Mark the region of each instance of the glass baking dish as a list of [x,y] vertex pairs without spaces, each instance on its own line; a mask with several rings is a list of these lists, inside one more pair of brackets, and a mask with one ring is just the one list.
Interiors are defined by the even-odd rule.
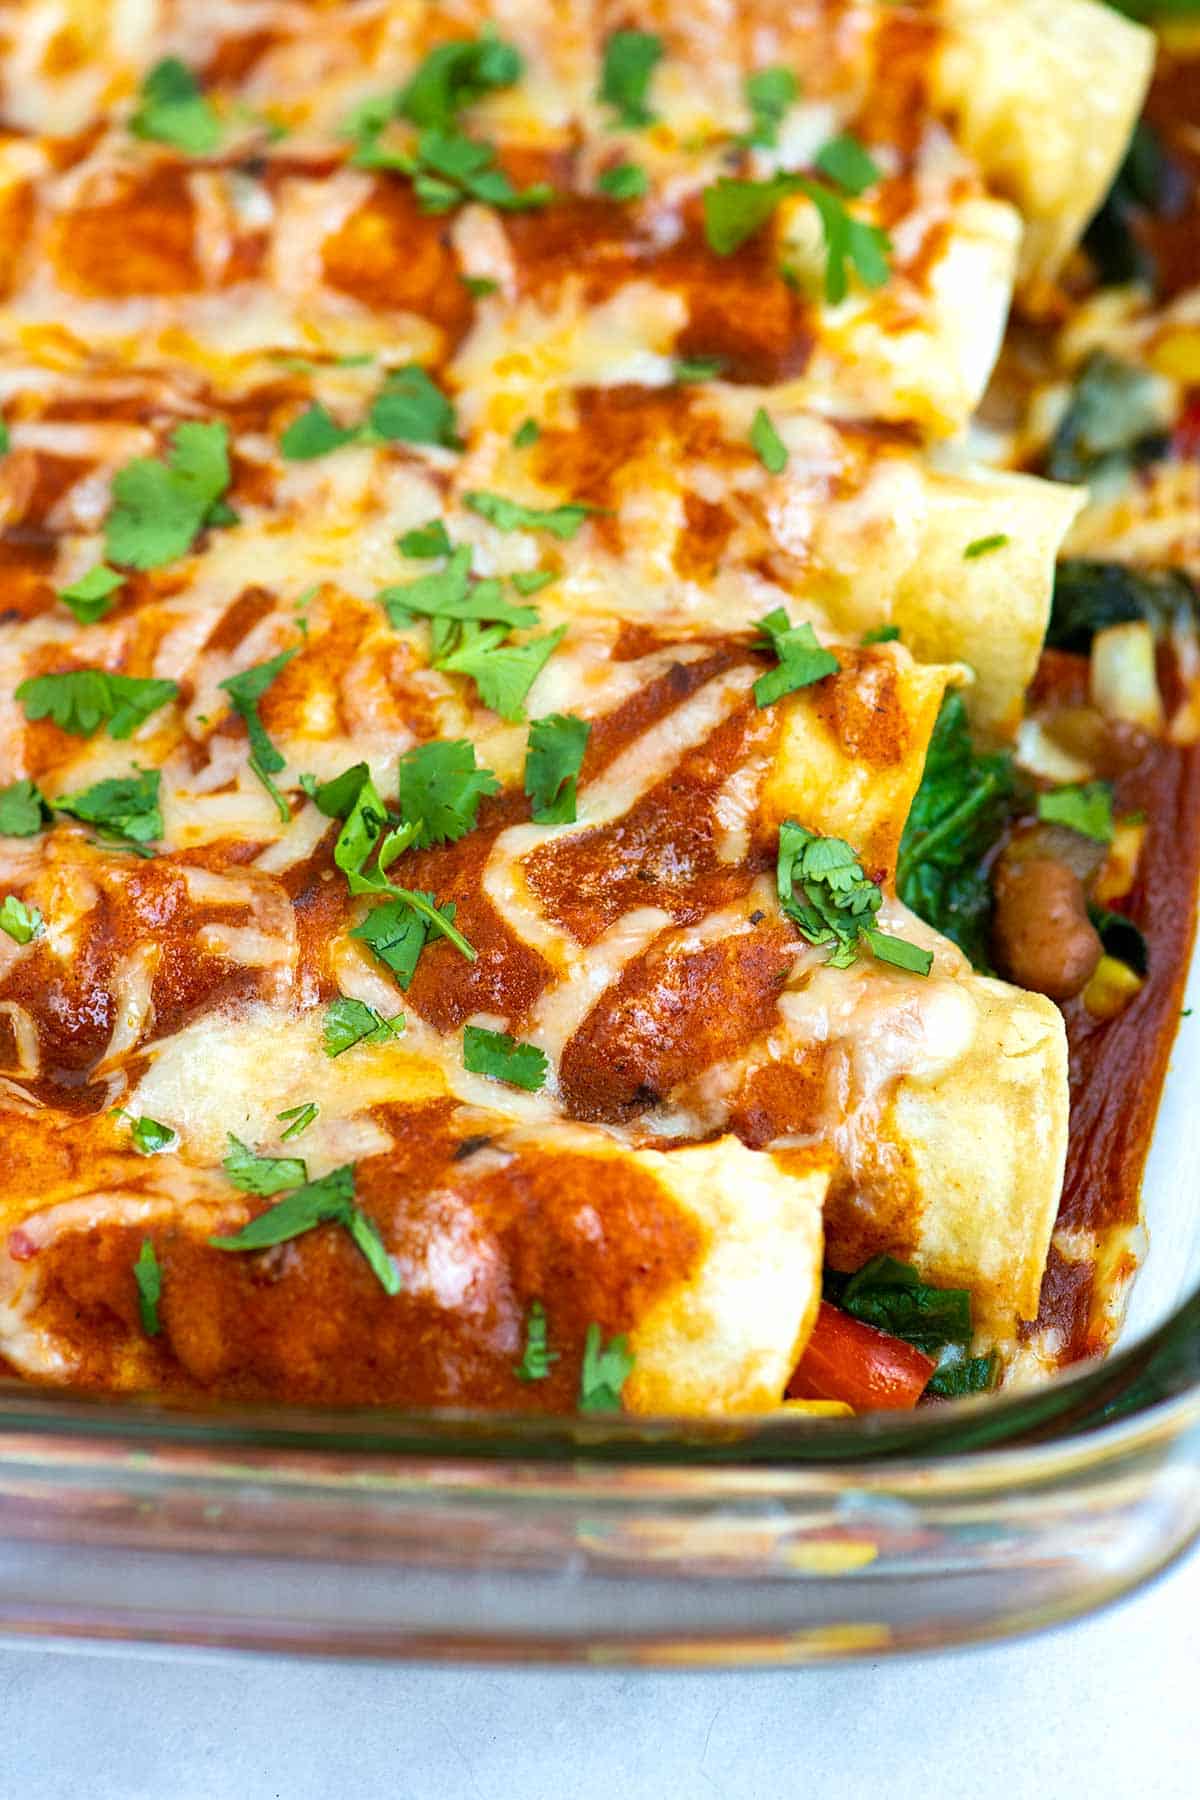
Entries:
[[[181,1411],[82,1400],[13,1383],[0,1386],[0,1635],[218,1645],[315,1654],[648,1663],[793,1663],[978,1641],[1065,1620],[1122,1594],[1168,1564],[1200,1533],[1200,1117],[1200,1018],[1184,1016],[1146,1175],[1150,1255],[1134,1289],[1122,1345],[1108,1361],[1036,1389],[898,1415],[830,1422],[787,1417],[724,1424],[379,1413]],[[1188,1005],[1200,994],[1194,966]]]

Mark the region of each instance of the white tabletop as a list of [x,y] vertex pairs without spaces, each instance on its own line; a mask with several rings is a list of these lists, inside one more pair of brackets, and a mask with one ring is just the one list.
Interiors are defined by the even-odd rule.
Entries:
[[31,1650],[0,1651],[0,1792],[25,1800],[342,1800],[689,1800],[693,1797],[918,1800],[1044,1800],[1048,1792],[1099,1800],[1185,1800],[1200,1790],[1200,1555],[1115,1611],[1048,1637],[956,1655],[794,1672],[673,1674],[348,1666],[312,1662]]

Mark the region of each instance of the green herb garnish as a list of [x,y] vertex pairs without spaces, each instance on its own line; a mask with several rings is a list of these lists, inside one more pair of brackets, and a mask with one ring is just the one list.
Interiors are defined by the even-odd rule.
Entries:
[[150,854],[143,847],[163,834],[163,821],[158,802],[160,775],[159,770],[143,770],[131,776],[105,779],[78,793],[59,797],[53,803],[56,810],[97,828],[102,836],[125,844],[140,854]]
[[373,1008],[356,999],[341,996],[326,1006],[323,1020],[322,1035],[325,1054],[333,1058],[362,1042],[381,1042],[398,1037],[405,1027],[404,1015],[399,1014],[388,1020]]
[[549,1062],[544,1052],[535,1045],[518,1041],[508,1034],[468,1025],[464,1029],[463,1059],[466,1071],[485,1076],[531,1092],[540,1090],[545,1083]]
[[249,766],[273,800],[282,823],[290,823],[291,811],[288,803],[271,778],[285,767],[286,759],[273,743],[263,726],[259,710],[260,700],[281,671],[299,652],[293,647],[218,684],[229,697],[232,707],[246,723],[250,750]]
[[317,1102],[306,1102],[280,1112],[276,1116],[279,1121],[291,1121],[280,1135],[283,1142],[301,1134],[318,1117],[319,1107]]
[[603,1347],[601,1328],[597,1323],[590,1323],[587,1330],[581,1371],[578,1403],[579,1411],[587,1413],[611,1413],[621,1411],[621,1391],[634,1366],[635,1359],[629,1351],[627,1337],[623,1335],[614,1336],[607,1347]]
[[58,598],[64,602],[79,622],[85,624],[94,623],[106,616],[115,605],[114,594],[124,584],[125,578],[101,562],[70,584],[58,590]]
[[965,560],[976,560],[1006,546],[1010,541],[1008,534],[996,533],[973,540],[965,548],[963,554]]
[[627,202],[642,198],[649,192],[649,180],[646,170],[638,164],[623,162],[602,172],[597,178],[597,189],[616,202]]
[[185,554],[202,527],[230,520],[222,501],[230,483],[227,425],[187,421],[174,429],[166,461],[139,457],[116,472],[112,485],[113,501],[105,524],[105,554],[109,561],[142,569],[162,566]]
[[28,906],[10,892],[0,904],[0,929],[19,945],[26,945],[41,935],[44,929],[44,920],[38,908]]
[[773,66],[751,72],[744,81],[744,95],[752,120],[751,129],[736,140],[744,145],[771,148],[777,146],[780,127],[786,114],[798,96],[799,84],[792,70],[784,66]]
[[36,835],[48,821],[49,810],[48,805],[35,783],[28,779],[21,779],[0,790],[0,836],[27,837]]
[[772,704],[788,693],[813,684],[839,671],[841,666],[836,656],[819,644],[812,625],[806,621],[793,627],[784,608],[776,608],[757,623],[763,648],[769,647],[778,659],[778,666],[759,678],[754,684],[754,697],[759,708]]
[[161,1328],[158,1313],[158,1305],[161,1298],[162,1286],[161,1271],[152,1240],[145,1238],[142,1242],[134,1268],[141,1324],[144,1334],[150,1337],[159,1336]]
[[524,775],[524,790],[531,802],[531,817],[538,824],[560,824],[576,822],[577,780],[591,730],[589,722],[569,715],[549,714],[534,721],[529,730]]
[[1063,786],[1037,795],[1037,815],[1042,821],[1064,826],[1099,843],[1110,844],[1114,835],[1114,827],[1111,784],[1103,781],[1095,781],[1084,784]]
[[547,1324],[545,1311],[540,1301],[534,1300],[530,1305],[526,1321],[524,1350],[521,1362],[513,1372],[519,1381],[528,1382],[547,1379],[552,1372],[551,1365],[560,1359],[560,1353],[549,1349]]
[[811,944],[830,947],[829,966],[842,969],[851,965],[859,954],[860,943],[865,943],[877,959],[926,976],[932,967],[932,952],[877,929],[873,922],[882,902],[881,888],[865,875],[854,851],[844,840],[819,836],[791,820],[781,824],[777,869],[777,890],[781,909]]
[[374,1224],[354,1203],[354,1170],[346,1164],[288,1194],[286,1198],[253,1219],[234,1236],[210,1236],[208,1244],[223,1251],[251,1251],[271,1247],[304,1234],[322,1224],[335,1222],[347,1230],[386,1292],[393,1296],[400,1288],[399,1273]]
[[761,405],[755,412],[750,433],[750,442],[764,468],[771,474],[779,474],[787,467],[788,452],[770,417]]
[[655,115],[647,105],[650,86],[655,71],[664,54],[663,42],[656,34],[634,30],[621,30],[613,33],[605,44],[598,98],[614,109],[619,125],[637,129],[653,123]]
[[222,1169],[233,1185],[246,1192],[266,1197],[306,1182],[307,1170],[304,1161],[300,1158],[259,1156],[233,1134],[228,1133],[230,1148],[222,1163]]
[[89,668],[36,677],[22,681],[14,692],[32,722],[48,717],[62,730],[79,737],[91,737],[101,725],[107,725],[109,737],[118,740],[126,739],[155,711],[179,694],[175,681],[137,678],[111,674],[101,669]]
[[139,90],[139,105],[129,120],[129,131],[140,138],[169,144],[190,156],[208,156],[219,148],[222,132],[219,119],[192,72],[183,62],[173,56],[158,61],[144,77]]

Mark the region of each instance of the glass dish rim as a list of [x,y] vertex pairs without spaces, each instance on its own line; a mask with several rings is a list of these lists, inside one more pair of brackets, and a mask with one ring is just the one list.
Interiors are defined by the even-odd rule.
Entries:
[[914,1463],[934,1469],[965,1458],[981,1468],[1008,1450],[1028,1451],[1052,1460],[1056,1448],[1120,1453],[1131,1423],[1182,1431],[1200,1402],[1200,1289],[1198,1285],[1156,1329],[1105,1358],[1038,1384],[999,1396],[943,1402],[908,1413],[879,1413],[840,1420],[780,1413],[718,1419],[645,1418],[628,1415],[550,1415],[229,1403],[181,1406],[152,1397],[90,1395],[11,1379],[0,1381],[0,1438],[44,1445],[46,1457],[91,1446],[168,1452],[200,1449],[313,1454],[354,1463],[357,1459],[431,1457],[485,1465],[520,1460],[548,1467],[578,1462],[685,1470],[701,1465],[727,1469],[852,1471],[871,1465]]

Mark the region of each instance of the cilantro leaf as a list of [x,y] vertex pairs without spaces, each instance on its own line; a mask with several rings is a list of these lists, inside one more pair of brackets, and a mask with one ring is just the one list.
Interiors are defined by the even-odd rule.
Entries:
[[551,1364],[560,1359],[560,1353],[549,1349],[547,1325],[545,1310],[540,1301],[534,1299],[530,1305],[526,1323],[525,1345],[521,1362],[513,1371],[517,1379],[526,1382],[547,1379],[551,1373]]
[[799,84],[791,68],[776,65],[751,72],[745,79],[743,92],[752,117],[752,128],[736,141],[748,146],[773,147],[778,143],[779,129],[786,114],[797,98]]
[[298,1237],[324,1223],[335,1223],[346,1229],[389,1296],[399,1291],[399,1274],[374,1225],[354,1203],[354,1172],[351,1165],[343,1165],[317,1180],[308,1182],[250,1221],[234,1236],[210,1236],[209,1245],[224,1251],[249,1251],[267,1248]]
[[158,1309],[162,1288],[161,1272],[152,1240],[145,1238],[141,1244],[138,1257],[134,1265],[134,1274],[138,1297],[140,1321],[144,1333],[150,1337],[159,1335],[161,1329],[158,1314]]
[[372,405],[369,416],[370,427],[381,437],[390,441],[461,447],[457,433],[454,407],[448,398],[420,365],[413,363],[392,372]]
[[393,151],[380,142],[378,128],[362,133],[351,160],[358,167],[393,170],[412,176],[414,193],[421,211],[431,214],[447,213],[468,198],[508,211],[523,211],[545,206],[553,197],[553,188],[539,183],[518,192],[503,169],[496,166],[494,149],[449,127],[422,129],[414,151]]
[[485,1076],[531,1092],[540,1090],[544,1086],[548,1068],[548,1060],[544,1052],[535,1045],[518,1041],[509,1034],[470,1025],[464,1027],[463,1059],[466,1071]]
[[454,926],[455,906],[453,902],[440,907],[432,893],[389,886],[387,899],[372,909],[350,935],[367,943],[376,957],[393,973],[402,989],[407,990],[428,937],[432,934],[446,937],[468,961],[475,962],[478,953]]
[[97,828],[102,836],[127,843],[132,847],[142,846],[162,836],[163,822],[158,802],[160,775],[159,770],[143,770],[131,776],[105,779],[76,794],[58,797],[54,802],[55,809]]
[[531,817],[537,824],[575,823],[577,804],[577,781],[591,730],[587,721],[569,715],[547,714],[532,722],[528,736],[524,776],[524,790],[531,802]]
[[928,747],[923,775],[901,838],[896,887],[902,901],[929,924],[959,945],[977,968],[987,971],[992,899],[985,859],[1006,827],[1017,805],[1012,758],[1005,752],[975,755],[963,702],[957,691],[945,695]]
[[1062,786],[1047,792],[1040,792],[1037,797],[1037,813],[1040,820],[1062,825],[1099,843],[1111,843],[1114,833],[1111,783],[1103,781],[1093,781],[1085,784]]
[[0,929],[19,945],[26,945],[42,934],[44,927],[44,920],[38,908],[28,906],[12,893],[6,895],[0,907]]
[[842,839],[821,837],[789,819],[781,824],[777,869],[777,890],[781,908],[811,944],[830,947],[829,967],[846,968],[856,960],[861,939],[880,957],[919,974],[929,975],[933,953],[875,930],[873,922],[883,900],[880,888],[865,875],[853,849]]
[[0,455],[6,454],[10,448],[11,441],[9,429],[5,420],[0,415]]
[[111,739],[125,740],[157,709],[176,697],[179,690],[175,681],[128,677],[93,668],[30,678],[19,684],[15,693],[31,722],[50,717],[56,726],[74,736],[89,737],[104,723]]
[[856,218],[846,208],[838,196],[820,184],[800,178],[798,186],[818,210],[824,235],[826,255],[824,286],[825,297],[830,305],[841,304],[849,290],[848,265],[852,267],[860,283],[869,290],[885,286],[889,278],[888,256],[891,246],[889,237],[882,228]]
[[494,579],[472,583],[469,575],[473,552],[469,546],[453,548],[445,568],[409,583],[382,589],[378,595],[396,629],[404,629],[416,615],[435,621],[432,634],[433,661],[438,665],[440,657],[458,643],[460,634],[443,621],[489,623],[513,629],[535,624],[538,616],[535,609],[511,606],[503,597],[500,582]]
[[621,1391],[635,1364],[625,1335],[616,1335],[604,1349],[600,1325],[591,1322],[587,1329],[581,1373],[578,1403],[580,1412],[593,1413],[619,1412],[621,1408]]
[[656,34],[634,30],[623,30],[612,33],[605,45],[598,98],[613,108],[621,125],[634,128],[652,124],[656,115],[648,108],[647,101],[652,77],[664,53],[663,41]]
[[286,759],[273,743],[261,721],[258,703],[280,672],[298,653],[298,647],[293,647],[218,684],[229,697],[233,709],[246,723],[250,750],[249,765],[275,802],[281,820],[286,824],[291,818],[291,808],[270,778],[285,767]]
[[276,1116],[279,1121],[291,1121],[280,1135],[282,1142],[302,1133],[318,1117],[319,1105],[315,1102],[306,1102],[280,1112]]
[[597,179],[597,189],[619,203],[643,198],[649,190],[649,180],[646,170],[638,164],[623,162],[601,172]]
[[313,460],[360,438],[361,434],[359,427],[341,427],[323,404],[314,402],[288,424],[281,435],[279,445],[281,454],[288,460]]
[[70,584],[58,590],[58,598],[64,602],[80,623],[87,624],[96,622],[108,614],[114,605],[113,594],[124,585],[125,578],[101,562]]
[[859,140],[851,132],[845,132],[828,141],[816,155],[815,167],[844,191],[855,198],[882,180],[882,172]]
[[863,647],[899,641],[901,636],[899,627],[891,623],[886,623],[870,629],[861,636],[860,643]]
[[561,540],[573,539],[589,516],[604,509],[581,502],[572,502],[545,509],[530,507],[501,495],[481,490],[473,490],[464,495],[466,506],[502,531],[521,530],[545,530]]
[[29,837],[37,834],[48,820],[48,805],[34,782],[28,779],[21,779],[0,790],[0,836]]
[[112,483],[113,502],[105,526],[105,554],[109,561],[142,569],[162,566],[185,554],[204,525],[217,522],[212,516],[229,487],[228,428],[223,422],[186,421],[173,431],[167,460],[136,458],[117,472]]
[[265,1197],[307,1181],[306,1163],[300,1158],[259,1156],[233,1134],[228,1133],[230,1148],[222,1163],[223,1171],[234,1186],[246,1192]]
[[364,876],[363,871],[389,820],[386,807],[374,784],[367,763],[360,763],[349,768],[328,782],[317,784],[306,776],[302,781],[321,813],[344,821],[334,848],[334,863],[345,873],[352,893],[374,891],[384,884],[382,876]]
[[526,448],[537,442],[540,436],[540,428],[536,420],[531,417],[527,417],[513,434],[511,442],[515,448]]
[[519,80],[524,65],[516,47],[500,39],[489,27],[477,40],[453,40],[435,47],[395,99],[395,112],[419,126],[445,128],[451,126],[460,111],[479,101],[486,93],[511,86]]
[[177,1132],[171,1127],[147,1116],[134,1116],[120,1107],[112,1108],[112,1116],[129,1121],[132,1148],[139,1154],[148,1157],[174,1149],[179,1141]]
[[678,385],[697,384],[717,378],[724,368],[724,359],[718,356],[677,359],[675,364],[673,378]]
[[967,1346],[972,1338],[971,1297],[969,1291],[935,1287],[922,1282],[915,1268],[888,1255],[876,1255],[850,1277],[827,1275],[827,1298],[860,1321],[908,1342],[925,1353],[935,1356],[948,1345]]
[[424,526],[412,528],[399,539],[398,547],[405,556],[416,559],[426,559],[451,555],[452,547],[444,522],[439,519],[433,519]]
[[787,467],[788,452],[770,417],[761,405],[756,411],[751,425],[750,442],[759,459],[769,474],[779,474]]
[[467,675],[474,678],[482,703],[508,722],[516,722],[524,717],[524,703],[534,681],[565,634],[566,626],[560,626],[552,632],[521,644],[499,644],[491,632],[465,638],[457,650],[439,660],[439,666],[445,670]]
[[514,589],[523,596],[531,596],[558,579],[558,572],[546,569],[536,569],[529,571],[517,571],[511,574],[509,579]]
[[785,174],[763,180],[722,177],[704,191],[702,199],[705,233],[708,244],[719,256],[731,255],[768,222],[784,198],[797,190],[797,177]]
[[499,291],[500,284],[495,278],[474,276],[467,274],[462,274],[460,279],[470,295],[474,298],[486,297]]
[[1010,540],[1008,534],[996,533],[973,540],[965,548],[963,554],[965,560],[975,560],[1007,545]]
[[417,745],[398,760],[399,801],[403,818],[418,828],[412,844],[419,849],[454,842],[475,828],[480,800],[500,791],[500,784],[491,770],[476,767],[475,746],[466,740],[441,740]]
[[793,627],[784,608],[776,608],[758,622],[758,630],[778,659],[778,666],[759,678],[754,685],[754,698],[759,707],[769,706],[788,693],[813,684],[839,671],[841,666],[836,656],[819,644],[812,625],[806,621]]
[[168,143],[187,155],[206,156],[219,149],[222,133],[220,122],[190,69],[174,56],[159,61],[144,77],[139,90],[139,105],[129,120],[129,131],[140,138]]
[[389,1021],[374,1009],[359,1000],[341,995],[325,1008],[322,1035],[325,1054],[332,1058],[363,1042],[381,1042],[397,1037],[404,1028],[405,1022],[403,1015],[396,1015]]

